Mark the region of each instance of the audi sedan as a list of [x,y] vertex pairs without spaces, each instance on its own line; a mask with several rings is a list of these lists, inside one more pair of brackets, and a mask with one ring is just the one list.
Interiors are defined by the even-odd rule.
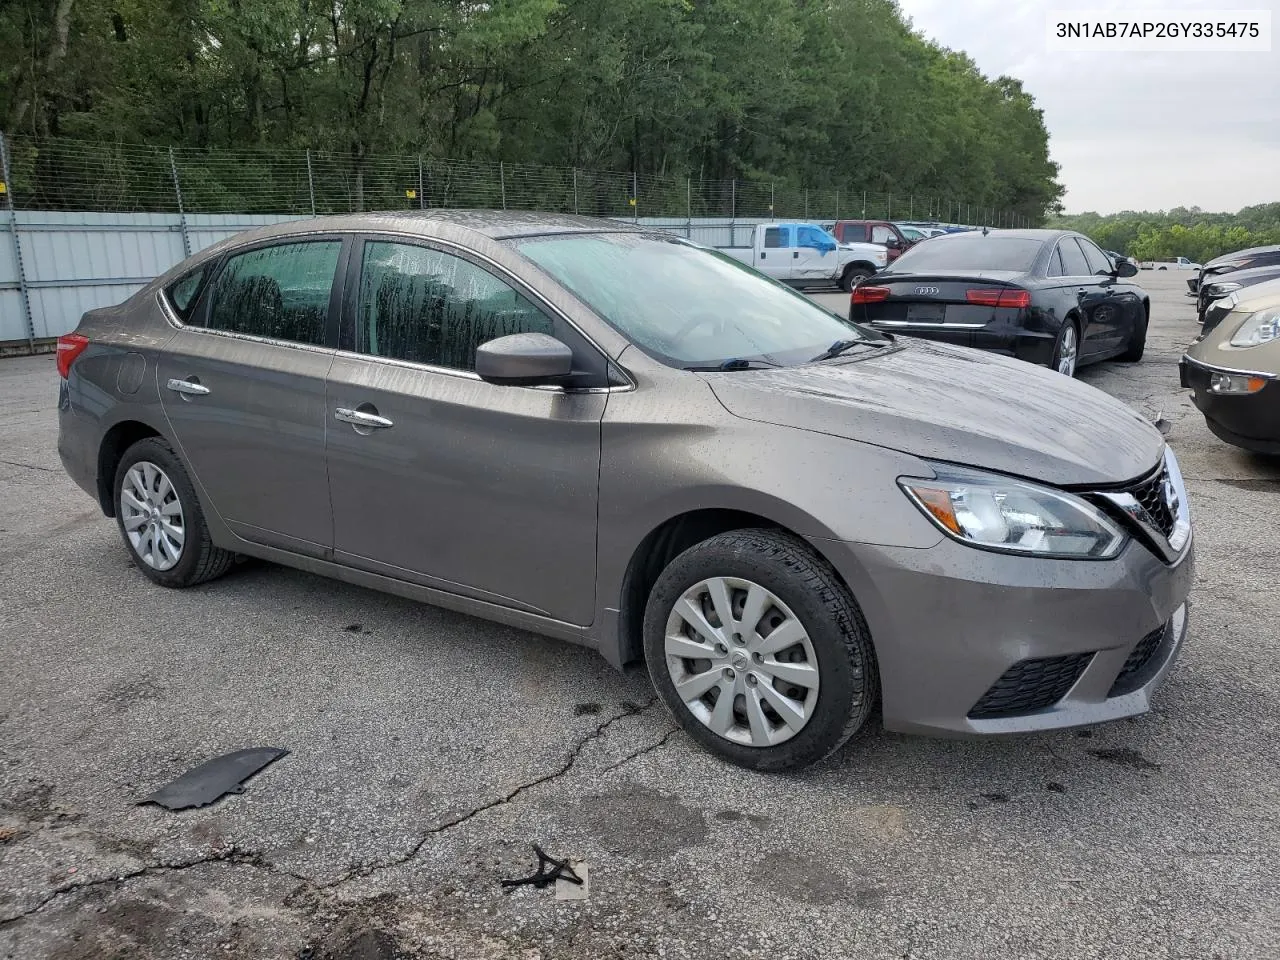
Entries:
[[1150,312],[1150,299],[1140,286],[1127,281],[1138,273],[1132,260],[1113,261],[1089,239],[1073,232],[1050,230],[982,230],[943,236],[912,248],[852,293],[849,319],[878,329],[990,351],[1048,367],[1070,377],[1083,364],[1114,358],[1134,363],[1143,357]]
[[1194,559],[1190,516],[1176,457],[1153,426],[1095,388],[1013,360],[854,325],[716,251],[618,222],[542,214],[438,212],[327,218],[263,228],[198,253],[117,307],[92,311],[58,344],[60,453],[67,471],[116,523],[133,565],[159,586],[185,588],[227,573],[238,556],[256,557],[581,643],[618,666],[643,660],[660,698],[697,743],[739,764],[768,771],[806,765],[832,752],[864,725],[877,703],[889,730],[983,736],[1088,724],[1144,713],[1184,642]]

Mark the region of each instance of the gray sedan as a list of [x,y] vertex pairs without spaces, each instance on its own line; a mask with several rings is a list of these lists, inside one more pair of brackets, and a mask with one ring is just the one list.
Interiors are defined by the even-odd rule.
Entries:
[[619,667],[643,659],[660,696],[694,740],[737,763],[760,769],[794,768],[827,756],[862,726],[878,703],[889,730],[991,735],[1093,723],[1143,713],[1184,641],[1193,562],[1191,519],[1176,459],[1155,428],[1095,388],[1016,361],[937,343],[897,339],[850,323],[719,253],[661,233],[572,216],[442,212],[329,218],[264,228],[196,254],[116,308],[91,311],[59,345],[60,454],[69,473],[117,524],[136,568],[163,587],[188,587],[228,572],[239,555],[257,557],[585,644]]

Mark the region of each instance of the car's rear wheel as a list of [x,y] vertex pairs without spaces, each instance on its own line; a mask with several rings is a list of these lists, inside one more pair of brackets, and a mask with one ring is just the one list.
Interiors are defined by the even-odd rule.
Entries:
[[847,267],[841,278],[840,286],[844,291],[849,292],[860,283],[873,276],[875,272],[863,265],[854,264]]
[[878,693],[878,673],[868,630],[857,603],[831,567],[797,538],[772,530],[742,530],[719,535],[685,550],[664,569],[649,595],[644,620],[645,651],[650,676],[663,701],[690,736],[711,751],[744,766],[761,770],[782,770],[806,766],[832,753],[865,723]]
[[1137,362],[1141,360],[1144,354],[1149,322],[1149,318],[1145,310],[1143,316],[1132,333],[1128,344],[1125,350],[1118,358],[1121,362]]
[[157,584],[170,587],[187,587],[221,576],[234,563],[234,554],[217,547],[212,543],[199,501],[185,467],[169,445],[159,437],[149,437],[135,443],[126,451],[117,468],[113,488],[118,526],[136,567]]
[[1054,347],[1050,368],[1069,377],[1075,377],[1079,350],[1079,335],[1074,321],[1068,320],[1061,325]]

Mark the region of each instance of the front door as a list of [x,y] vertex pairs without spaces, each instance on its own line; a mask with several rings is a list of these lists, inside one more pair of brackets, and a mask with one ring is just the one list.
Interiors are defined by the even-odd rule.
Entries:
[[204,490],[210,505],[238,536],[314,556],[325,556],[331,543],[331,521],[325,463],[326,404],[325,383],[334,355],[332,344],[341,293],[333,288],[344,242],[338,237],[255,247],[227,258],[189,321],[161,351],[157,364],[162,405],[184,460]]
[[343,351],[335,360],[328,384],[328,472],[334,515],[335,559],[350,565],[580,625],[590,624],[594,610],[597,506],[601,427],[607,392],[571,389],[503,386],[482,382],[473,372],[476,346],[495,337],[522,332],[548,332],[574,347],[577,370],[580,351],[594,349],[513,285],[476,262],[424,243],[367,239],[350,274],[353,288],[344,312]]
[[834,279],[837,273],[838,252],[833,247],[833,239],[823,231],[812,225],[798,224],[794,233],[796,246],[792,251],[792,266],[791,281],[796,282],[806,282],[810,283]]

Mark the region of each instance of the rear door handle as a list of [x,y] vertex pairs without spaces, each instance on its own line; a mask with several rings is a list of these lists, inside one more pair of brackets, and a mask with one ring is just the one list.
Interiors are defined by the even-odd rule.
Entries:
[[798,259],[799,257],[799,252],[798,250],[793,252],[793,259]]
[[183,380],[172,378],[167,381],[167,388],[180,394],[192,396],[201,396],[210,394],[210,389],[198,382]]
[[336,408],[334,417],[339,421],[349,423],[359,428],[393,428],[393,421],[385,417],[358,409],[342,408]]

